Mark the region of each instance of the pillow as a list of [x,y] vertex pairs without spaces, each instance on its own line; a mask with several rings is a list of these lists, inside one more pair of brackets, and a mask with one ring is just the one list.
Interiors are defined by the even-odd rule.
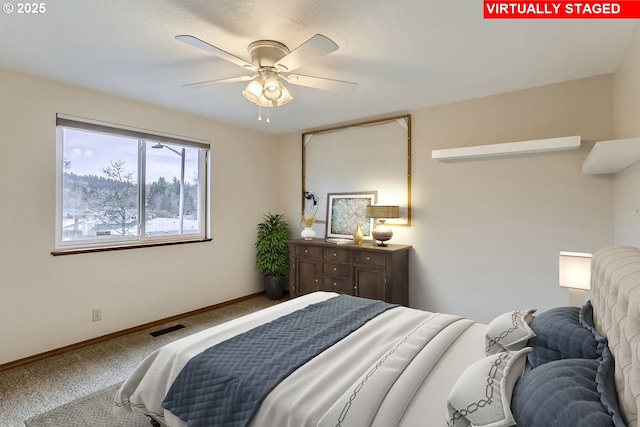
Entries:
[[[528,371],[518,382],[515,387],[511,404],[513,415],[518,425],[533,427],[622,427],[624,423],[618,408],[612,371],[612,359],[609,352],[609,359],[568,359],[553,361]],[[597,373],[602,370],[611,373],[603,376]],[[603,400],[608,402],[609,408],[605,407]],[[603,394],[600,390],[609,389]]]
[[600,364],[596,373],[596,388],[600,396],[600,400],[604,408],[612,417],[613,423],[615,427],[626,427],[619,405],[614,374],[615,364],[613,356],[608,346],[605,346]]
[[471,425],[481,427],[508,427],[514,425],[515,421],[510,408],[513,387],[524,372],[526,363],[526,356],[531,349],[525,348],[518,351],[502,352],[488,356],[474,363],[465,369],[454,385],[447,400],[447,413],[448,427],[465,427]]
[[579,322],[582,326],[593,334],[596,340],[600,343],[604,343],[603,348],[607,346],[607,341],[605,337],[601,336],[596,329],[594,325],[593,314],[593,309],[591,301],[589,300],[580,308],[579,313]]
[[536,335],[528,324],[532,321],[533,314],[537,309],[529,309],[509,312],[502,314],[488,324],[485,337],[485,349],[486,355],[489,355],[504,351],[516,351],[526,347],[527,341]]
[[600,357],[606,344],[606,339],[595,332],[595,327],[590,330],[582,326],[580,322],[580,307],[560,307],[543,312],[533,319],[530,325],[536,336],[529,340],[528,345],[533,348],[528,357],[530,363],[534,368],[551,361],[571,358],[596,359]]

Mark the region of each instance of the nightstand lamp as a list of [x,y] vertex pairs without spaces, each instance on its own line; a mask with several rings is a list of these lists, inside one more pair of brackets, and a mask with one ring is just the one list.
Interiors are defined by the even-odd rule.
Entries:
[[566,252],[560,252],[559,261],[559,284],[561,287],[568,288],[569,296],[569,306],[580,306],[584,305],[586,297],[586,291],[590,291],[591,273],[591,264],[592,254],[588,253]]
[[371,233],[373,238],[377,241],[379,241],[378,246],[386,246],[386,241],[390,240],[393,235],[393,231],[385,224],[386,219],[393,218],[399,218],[399,206],[372,205],[366,207],[366,218],[376,218],[378,221]]

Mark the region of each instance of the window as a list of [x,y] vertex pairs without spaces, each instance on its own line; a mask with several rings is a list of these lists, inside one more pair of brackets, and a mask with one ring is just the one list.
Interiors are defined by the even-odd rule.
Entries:
[[204,240],[207,236],[207,171],[209,147],[208,143],[128,128],[114,127],[97,122],[76,121],[59,115],[57,119],[58,154],[57,159],[57,247],[58,251],[148,245],[172,242]]

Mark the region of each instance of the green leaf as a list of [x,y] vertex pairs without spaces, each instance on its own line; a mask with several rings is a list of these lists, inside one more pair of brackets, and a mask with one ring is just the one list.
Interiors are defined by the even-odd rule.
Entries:
[[292,233],[288,225],[284,220],[284,214],[274,214],[268,213],[263,216],[263,222],[257,225],[257,239],[255,245],[257,251],[256,258],[256,266],[257,270],[266,275],[274,276],[279,282],[288,270],[289,266],[289,247],[287,241],[292,237]]

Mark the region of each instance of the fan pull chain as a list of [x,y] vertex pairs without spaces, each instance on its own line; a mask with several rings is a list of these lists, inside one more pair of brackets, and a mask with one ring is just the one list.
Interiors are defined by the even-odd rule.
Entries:
[[262,121],[261,111],[261,107],[258,103],[258,121]]
[[272,108],[268,107],[267,108],[267,116],[266,123],[270,123],[270,109]]

